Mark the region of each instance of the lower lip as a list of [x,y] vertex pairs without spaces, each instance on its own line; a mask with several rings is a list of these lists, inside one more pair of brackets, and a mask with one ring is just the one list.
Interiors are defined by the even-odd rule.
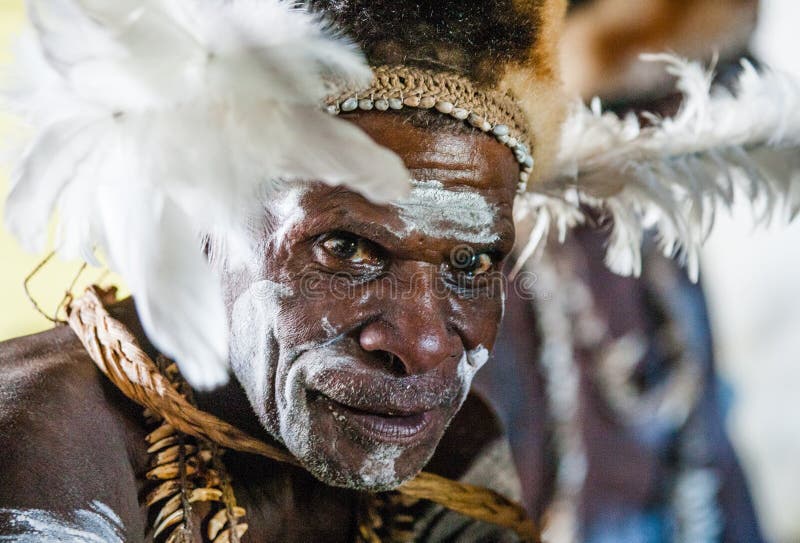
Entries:
[[433,412],[429,411],[416,414],[399,416],[390,416],[358,410],[335,401],[326,396],[321,396],[320,401],[324,403],[337,421],[356,427],[363,433],[380,442],[405,443],[417,440],[431,424],[433,417]]

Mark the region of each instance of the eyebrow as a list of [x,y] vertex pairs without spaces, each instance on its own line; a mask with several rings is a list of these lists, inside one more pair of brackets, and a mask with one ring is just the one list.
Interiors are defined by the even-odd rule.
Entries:
[[[402,245],[405,236],[399,235],[381,221],[376,208],[371,214],[370,219],[365,220],[355,219],[351,213],[342,213],[340,208],[347,208],[347,204],[355,199],[361,202],[367,201],[368,206],[375,206],[359,194],[342,187],[335,187],[326,201],[312,220],[312,228],[318,235],[324,232],[341,231],[350,233],[369,240],[395,252],[397,247]],[[493,252],[508,254],[512,249],[514,242],[513,229],[505,226],[497,229],[497,240],[489,242],[468,242],[469,246],[479,252]],[[452,242],[460,242],[455,238],[433,238],[437,239],[447,239]],[[502,220],[495,222],[505,225],[508,221]],[[428,237],[423,231],[418,233],[422,235]]]
[[[332,187],[331,193],[325,198],[325,202],[319,207],[310,222],[314,230],[330,231],[335,230],[345,230],[366,238],[398,239],[398,237],[386,226],[378,220],[355,220],[352,215],[347,209],[353,200],[372,206],[375,206],[359,193],[350,190],[343,186]],[[375,219],[377,219],[377,213],[373,213]]]

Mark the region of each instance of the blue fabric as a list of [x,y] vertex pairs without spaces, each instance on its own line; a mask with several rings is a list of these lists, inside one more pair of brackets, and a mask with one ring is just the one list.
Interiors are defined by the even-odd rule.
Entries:
[[668,543],[671,538],[670,524],[665,510],[658,510],[639,512],[631,511],[624,511],[610,512],[584,527],[584,543]]

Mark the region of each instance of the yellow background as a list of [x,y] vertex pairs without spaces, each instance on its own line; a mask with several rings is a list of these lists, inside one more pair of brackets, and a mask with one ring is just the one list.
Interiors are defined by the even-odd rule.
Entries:
[[[0,341],[44,330],[53,325],[33,309],[24,292],[23,285],[24,279],[42,259],[44,255],[32,255],[24,252],[3,226],[0,229]],[[44,310],[52,315],[80,266],[80,262],[64,262],[54,258],[31,282],[31,291]],[[0,64],[5,68],[11,60],[11,51],[14,38],[22,30],[24,14],[23,0],[0,0]],[[0,147],[14,136],[15,126],[11,118],[0,113]],[[81,276],[76,292],[101,277],[103,271],[90,269]],[[0,167],[0,201],[4,204],[9,188],[7,166]],[[118,277],[110,276],[103,279],[104,283],[112,282],[119,285]],[[3,206],[0,204],[0,220],[3,215]]]

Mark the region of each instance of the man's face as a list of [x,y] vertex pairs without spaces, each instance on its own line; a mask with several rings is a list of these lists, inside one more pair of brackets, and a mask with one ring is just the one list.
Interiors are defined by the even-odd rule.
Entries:
[[379,143],[399,154],[413,176],[413,190],[405,201],[378,206],[352,191],[315,182],[296,185],[270,198],[261,231],[263,258],[246,272],[227,272],[224,276],[231,321],[231,365],[262,424],[320,480],[333,485],[374,490],[390,489],[414,476],[425,465],[468,392],[473,375],[488,358],[501,319],[503,299],[499,269],[514,242],[512,206],[519,169],[510,150],[488,136],[418,129],[394,115],[373,113],[349,117]]

